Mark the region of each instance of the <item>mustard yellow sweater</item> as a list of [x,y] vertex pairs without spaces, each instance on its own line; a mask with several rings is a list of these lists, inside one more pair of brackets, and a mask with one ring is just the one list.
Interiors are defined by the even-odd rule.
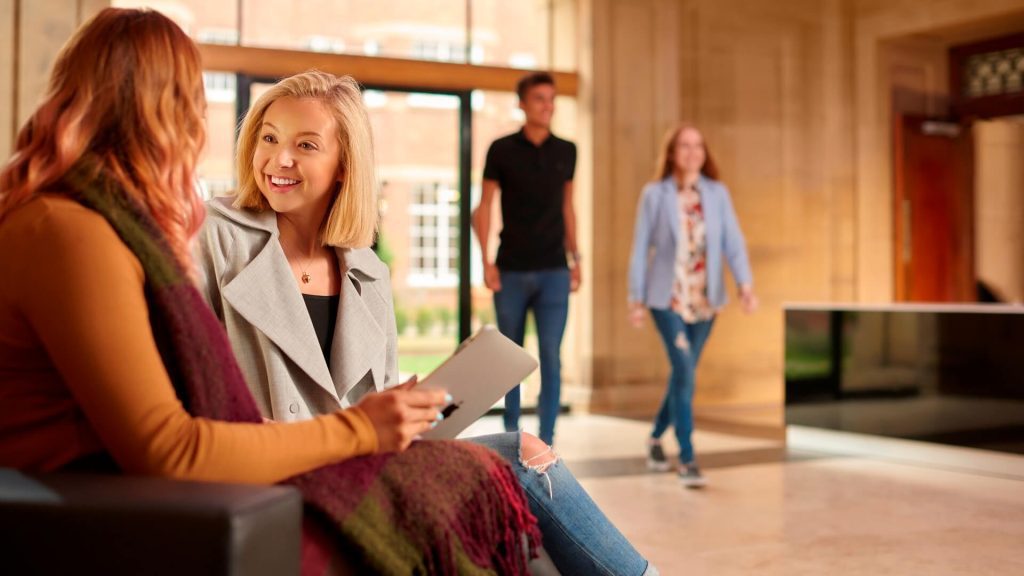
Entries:
[[0,224],[0,465],[33,471],[53,471],[81,457],[107,450],[125,472],[198,480],[269,484],[336,461],[377,451],[377,438],[371,422],[358,407],[296,423],[246,424],[219,422],[190,416],[176,397],[151,332],[141,264],[102,217],[62,195],[41,195],[8,215]]

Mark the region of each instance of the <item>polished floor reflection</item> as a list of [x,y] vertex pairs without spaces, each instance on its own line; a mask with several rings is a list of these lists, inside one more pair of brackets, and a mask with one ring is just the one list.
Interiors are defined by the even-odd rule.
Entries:
[[[886,456],[849,456],[841,445],[786,450],[781,442],[698,430],[694,443],[710,486],[700,491],[683,489],[672,475],[646,472],[642,449],[649,426],[644,422],[589,415],[573,415],[560,419],[556,447],[594,498],[643,553],[658,565],[663,574],[763,575],[990,574],[1024,574],[1024,457],[1005,456],[1014,460],[999,473],[944,465],[932,456],[932,464]],[[500,419],[488,416],[466,432],[478,434],[500,431]],[[537,419],[524,416],[524,429],[534,431]],[[963,448],[955,456],[963,462]]]

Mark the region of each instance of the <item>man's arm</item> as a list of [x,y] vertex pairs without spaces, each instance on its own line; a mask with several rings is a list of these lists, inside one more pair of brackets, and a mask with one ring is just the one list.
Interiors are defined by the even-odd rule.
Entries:
[[563,203],[563,216],[565,228],[565,249],[571,261],[571,290],[575,291],[579,288],[582,279],[581,258],[577,245],[576,222],[576,218],[573,200],[573,181],[569,180],[564,184]]
[[481,199],[472,215],[472,226],[480,246],[483,265],[485,285],[491,290],[496,292],[501,290],[500,276],[494,263],[489,260],[489,243],[491,222],[492,206],[499,189],[497,180],[483,179]]

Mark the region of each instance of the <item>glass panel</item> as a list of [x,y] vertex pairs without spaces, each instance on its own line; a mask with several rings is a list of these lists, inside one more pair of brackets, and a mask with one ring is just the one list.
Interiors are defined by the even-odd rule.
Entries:
[[281,48],[309,51],[392,57],[409,59],[460,62],[466,62],[466,17],[464,0],[313,0],[291,3],[284,10],[281,3],[271,0],[242,0],[242,20],[241,43],[245,45]]
[[[479,202],[482,178],[487,151],[493,141],[521,129],[525,117],[518,106],[518,97],[512,92],[473,91],[471,99],[473,118],[472,181],[473,199],[472,204],[475,208]],[[473,326],[474,332],[482,323],[495,324],[495,317],[492,292],[484,286],[479,243],[474,238],[472,242],[471,267]],[[553,132],[560,137],[575,140],[576,102],[572,97],[558,96],[556,100],[556,110],[553,120]],[[523,406],[535,406],[539,387],[539,371],[535,371],[527,380],[521,390],[523,397]],[[497,201],[494,207],[489,245],[490,260],[496,255],[501,222]],[[562,347],[563,367],[566,381],[574,379],[570,373],[574,364],[565,360],[574,355],[568,343],[572,341],[568,336],[573,330],[570,324],[566,331],[566,344]],[[524,348],[536,358],[538,353],[534,323],[532,315],[528,319]]]
[[969,57],[964,65],[965,93],[969,98],[975,98],[1024,91],[1024,49],[1018,48],[1009,50],[977,54]]
[[115,7],[130,8],[150,8],[160,12],[172,19],[196,41],[201,43],[238,45],[238,7],[236,2],[210,2],[206,0],[111,0],[110,5]]
[[472,43],[470,59],[471,63],[530,69],[547,69],[551,64],[548,45],[551,15],[551,0],[523,0],[512,2],[505,0],[473,0],[472,5]]
[[[229,192],[235,186],[234,163],[234,145],[236,118],[236,76],[234,72],[204,71],[204,85],[208,104],[207,115],[207,143],[197,168],[202,195],[207,198]],[[238,44],[238,26],[237,7],[234,2],[211,3],[200,0],[111,0],[110,6],[124,8],[149,8],[160,12],[172,19],[195,40],[202,43]]]
[[1024,316],[1002,306],[918,306],[914,308],[898,306],[875,308],[798,307],[785,310],[785,410],[787,423],[842,431],[949,444],[1024,454],[1024,391],[1020,377],[1024,367],[1019,341],[1008,335],[1024,333]]
[[448,95],[367,90],[364,95],[373,128],[377,169],[381,187],[382,223],[378,251],[390,267],[399,335],[399,368],[404,378],[412,374],[426,375],[451,354],[457,343],[458,294],[459,164],[459,97]]
[[[403,378],[413,374],[426,375],[452,353],[457,343],[458,293],[458,223],[459,101],[458,96],[366,90],[364,96],[374,134],[375,152],[381,195],[381,230],[376,251],[390,268],[399,336],[399,368]],[[255,102],[272,84],[253,82],[250,89],[251,102]]]
[[310,0],[285,4],[268,0],[247,0],[211,3],[200,0],[112,0],[111,5],[118,7],[147,7],[160,11],[173,19],[199,43],[285,48],[293,50],[506,66],[520,68],[573,70],[576,66],[576,0],[471,0],[472,35],[467,34],[466,0]]
[[203,192],[206,198],[225,194],[233,190],[236,184],[234,161],[234,148],[236,117],[237,76],[233,73],[225,72],[206,71],[203,73],[207,106],[206,118],[207,124],[206,146],[197,169]]
[[[522,112],[518,107],[518,100],[515,94],[500,92],[487,92],[478,90],[472,93],[471,102],[473,117],[473,127],[471,159],[472,205],[475,209],[479,202],[483,170],[488,148],[495,139],[518,130],[523,120]],[[483,324],[495,324],[495,318],[492,293],[484,285],[480,246],[474,236],[471,247],[470,274],[471,278],[472,328],[474,332]],[[489,244],[490,260],[494,259],[498,242],[498,233],[501,228],[500,211],[495,209],[492,214]]]

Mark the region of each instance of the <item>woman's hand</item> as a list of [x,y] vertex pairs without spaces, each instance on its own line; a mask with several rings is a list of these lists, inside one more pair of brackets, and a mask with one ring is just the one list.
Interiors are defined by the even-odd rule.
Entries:
[[378,452],[401,451],[407,448],[416,437],[431,428],[442,419],[441,412],[448,400],[448,394],[443,390],[416,390],[412,389],[416,382],[416,376],[397,387],[378,393],[366,394],[357,405],[369,418],[378,435]]
[[759,308],[759,301],[756,295],[754,294],[752,286],[748,285],[743,285],[740,290],[741,305],[744,312],[748,314],[754,313]]
[[644,319],[646,316],[646,309],[642,304],[635,302],[629,303],[629,313],[628,317],[631,325],[635,328],[641,328],[644,324]]

